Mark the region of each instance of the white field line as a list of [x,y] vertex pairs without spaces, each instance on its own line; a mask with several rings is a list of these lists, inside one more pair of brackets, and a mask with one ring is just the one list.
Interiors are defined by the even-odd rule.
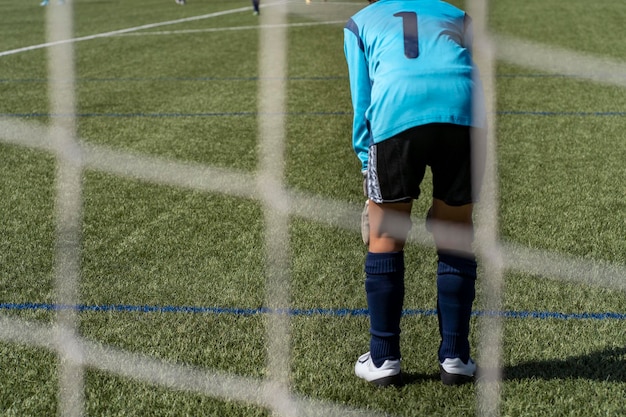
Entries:
[[232,27],[215,28],[193,29],[180,30],[164,31],[138,32],[120,34],[115,36],[141,36],[164,35],[189,34],[198,33],[205,33],[229,31],[252,30],[274,28],[279,28],[302,27],[324,25],[345,24],[345,20],[335,20],[337,21],[314,22],[283,24],[260,25],[256,25]]
[[[21,53],[68,43],[72,43],[92,40],[102,38],[126,35],[143,30],[184,23],[212,18],[237,13],[250,11],[250,6],[216,12],[168,21],[152,23],[129,28],[122,29],[80,37],[54,41],[0,52],[0,57]],[[268,4],[262,4],[260,7],[264,8],[276,6],[288,3],[287,1],[279,1]],[[331,5],[348,5],[355,6],[355,3],[343,2],[331,3],[324,3],[324,7]],[[323,22],[320,24],[326,24],[345,23],[345,21],[339,21],[335,22]],[[244,28],[248,29],[260,27],[258,26],[252,26]],[[241,30],[235,27],[230,30]],[[160,34],[158,32],[150,34]]]
[[183,23],[212,18],[251,10],[250,7],[243,7],[241,8],[233,9],[185,18],[148,24],[96,34],[80,37],[54,41],[0,52],[0,57],[49,47],[53,46],[90,40],[121,35],[142,30]]
[[[517,65],[553,73],[563,74],[622,87],[626,87],[626,62],[594,55],[582,53],[522,39],[503,35],[493,34],[496,47],[496,59]],[[248,26],[224,28],[212,28],[196,30],[190,30],[151,32],[140,34],[134,32],[171,25],[212,18],[236,13],[250,11],[250,7],[238,8],[196,16],[168,21],[149,24],[123,29],[75,38],[44,43],[0,52],[0,57],[6,56],[49,47],[60,44],[85,41],[108,37],[131,35],[152,35],[186,33],[193,33],[201,31],[238,30],[248,30],[260,26]],[[330,2],[322,3],[324,7],[341,5],[358,6],[358,4],[347,2]],[[327,21],[318,24],[337,24],[344,21]],[[284,4],[281,2],[260,6],[267,7]],[[476,48],[480,48],[481,44],[477,43]],[[296,26],[306,24],[292,24]]]

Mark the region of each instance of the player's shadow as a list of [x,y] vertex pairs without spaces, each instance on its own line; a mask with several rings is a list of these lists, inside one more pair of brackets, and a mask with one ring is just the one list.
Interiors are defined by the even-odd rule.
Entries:
[[407,372],[403,372],[402,377],[402,384],[406,386],[406,385],[419,384],[423,382],[435,381],[439,381],[440,377],[439,373],[425,374],[420,374]]
[[[589,354],[569,357],[562,359],[552,359],[541,361],[531,361],[512,366],[505,367],[502,372],[502,380],[507,381],[512,381],[528,379],[542,379],[546,380],[565,379],[584,379],[608,382],[626,382],[626,346],[621,348],[609,348]],[[403,384],[408,385],[431,381],[436,381],[440,379],[439,373],[426,374],[408,373],[403,373]]]
[[619,348],[609,348],[585,355],[574,356],[561,359],[553,359],[542,361],[531,361],[507,367],[503,370],[503,380],[540,379],[550,380],[555,379],[584,379],[611,382],[626,382],[626,346]]

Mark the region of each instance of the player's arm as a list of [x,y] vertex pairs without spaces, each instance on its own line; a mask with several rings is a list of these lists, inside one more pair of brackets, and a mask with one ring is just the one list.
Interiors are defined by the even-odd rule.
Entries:
[[365,114],[370,104],[371,96],[371,83],[368,70],[367,62],[365,57],[363,45],[358,33],[358,28],[352,19],[346,25],[344,32],[344,51],[347,62],[349,74],[349,80],[354,114],[353,123],[353,129],[352,142],[354,150],[362,164],[362,170],[367,169],[367,158],[370,139],[370,135]]

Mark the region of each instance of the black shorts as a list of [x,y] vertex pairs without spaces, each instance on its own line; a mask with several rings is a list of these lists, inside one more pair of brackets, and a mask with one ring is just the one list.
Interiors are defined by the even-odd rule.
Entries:
[[408,202],[418,198],[420,194],[420,185],[425,175],[426,165],[431,167],[433,182],[433,197],[439,199],[452,206],[460,206],[473,202],[472,181],[472,160],[470,127],[443,123],[434,123],[411,128],[393,137],[373,145],[369,149],[367,176],[367,188],[368,198],[377,203]]

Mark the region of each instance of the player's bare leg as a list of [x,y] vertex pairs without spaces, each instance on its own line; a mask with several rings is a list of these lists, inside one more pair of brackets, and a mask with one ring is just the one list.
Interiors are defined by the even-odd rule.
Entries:
[[375,253],[398,252],[403,250],[409,232],[411,228],[410,212],[411,214],[412,203],[390,203],[378,204],[370,200],[368,209],[370,233],[369,248],[369,252]]
[[460,206],[451,206],[438,199],[433,199],[433,203],[429,215],[432,222],[431,229],[436,246],[438,251],[446,251],[462,253],[468,256],[473,256],[473,251],[472,247],[473,239],[473,204],[468,204]]

